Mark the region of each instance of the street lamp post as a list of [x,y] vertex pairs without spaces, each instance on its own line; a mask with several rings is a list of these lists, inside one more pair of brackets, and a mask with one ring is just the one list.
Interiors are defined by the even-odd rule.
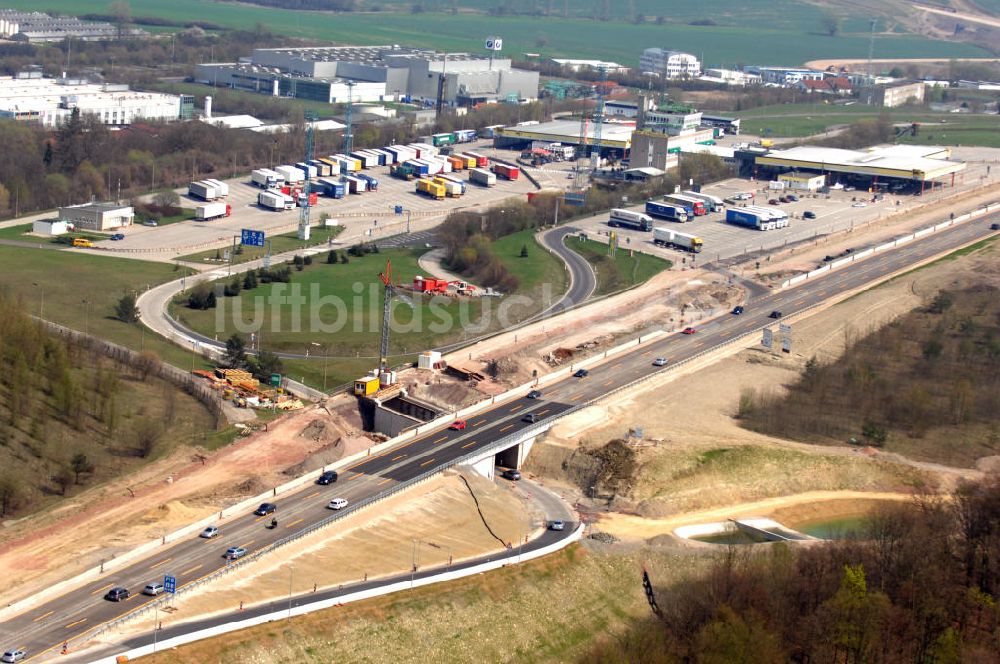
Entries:
[[329,355],[329,345],[322,345],[316,342],[310,342],[310,345],[324,349],[323,350],[324,355],[323,372],[323,392],[325,393],[327,389],[327,374]]
[[44,286],[36,282],[33,282],[33,286],[38,287],[40,291],[40,297],[39,318],[44,318]]

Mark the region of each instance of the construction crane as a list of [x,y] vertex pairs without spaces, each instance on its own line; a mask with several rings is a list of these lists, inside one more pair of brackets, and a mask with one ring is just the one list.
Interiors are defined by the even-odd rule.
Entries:
[[391,264],[391,260],[387,259],[385,271],[379,273],[379,277],[384,285],[383,316],[380,343],[379,364],[378,372],[380,377],[389,371],[388,365],[388,361],[391,315],[391,302],[396,290],[396,286],[393,281],[393,276]]
[[602,64],[598,65],[599,76],[599,80],[597,88],[597,106],[595,110],[594,120],[595,124],[594,133],[594,148],[591,152],[591,167],[592,171],[596,171],[599,167],[600,163],[600,146],[605,108],[605,85],[607,81],[607,68]]
[[[300,241],[308,241],[310,237],[310,170],[306,168],[300,203],[300,216],[297,236]],[[306,133],[305,156],[304,164],[308,167],[313,159],[314,147],[314,123],[317,116],[307,113],[305,117],[306,125]]]
[[343,137],[343,152],[345,155],[350,153],[353,149],[352,115],[353,107],[353,88],[356,83],[352,80],[347,80],[346,84],[348,88],[348,96],[345,117],[345,127]]

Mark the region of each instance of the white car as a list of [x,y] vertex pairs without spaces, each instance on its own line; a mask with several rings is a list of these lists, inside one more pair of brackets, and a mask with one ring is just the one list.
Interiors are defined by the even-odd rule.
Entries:
[[857,208],[863,208],[867,206],[866,202],[860,201],[859,201],[852,204],[852,207]]
[[165,590],[163,584],[156,582],[145,585],[143,592],[144,595],[152,596],[156,596],[160,594]]
[[0,660],[5,663],[10,663],[19,662],[25,659],[27,653],[22,649],[18,649],[14,650],[9,650],[4,652]]
[[348,505],[348,500],[341,498],[335,498],[328,503],[327,508],[329,509],[338,510],[342,509]]
[[204,529],[200,534],[201,538],[211,539],[219,534],[219,528],[214,526],[209,526]]
[[667,359],[662,357],[657,357],[653,362],[653,366],[661,367],[666,365],[668,363]]

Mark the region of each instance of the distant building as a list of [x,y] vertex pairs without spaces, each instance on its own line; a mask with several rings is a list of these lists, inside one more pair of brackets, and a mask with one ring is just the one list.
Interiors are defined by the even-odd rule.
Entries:
[[852,93],[853,87],[850,80],[844,77],[828,77],[821,80],[806,79],[799,82],[796,87],[808,93],[833,94],[842,95]]
[[68,225],[67,221],[46,219],[44,220],[37,220],[32,223],[32,232],[35,234],[49,236],[58,236],[68,233]]
[[640,69],[642,73],[668,78],[697,78],[701,73],[701,64],[695,56],[684,52],[668,50],[661,48],[646,48],[640,58]]
[[[119,37],[119,26],[104,22],[85,21],[75,17],[55,17],[39,12],[28,12],[4,8],[0,12],[0,37],[11,40],[31,43],[61,41],[70,38],[88,41],[107,39],[115,39]],[[134,37],[149,35],[145,30],[127,26],[123,36]]]
[[760,77],[762,83],[766,84],[782,86],[790,86],[795,85],[804,80],[814,80],[818,81],[824,79],[825,73],[821,71],[799,68],[773,67],[749,66],[744,71]]
[[79,205],[63,207],[59,209],[59,220],[70,223],[79,229],[102,231],[131,226],[134,219],[134,209],[130,206],[125,206],[114,203],[90,203]]
[[630,166],[634,168],[651,167],[666,170],[677,166],[680,152],[689,148],[694,149],[701,145],[713,140],[714,128],[703,128],[688,131],[678,135],[671,135],[656,131],[635,131],[632,135],[632,147],[630,155]]
[[551,58],[549,62],[566,68],[574,72],[586,69],[596,70],[603,69],[610,74],[626,74],[630,71],[629,67],[613,62],[597,60],[577,59]]
[[806,173],[793,171],[787,173],[779,174],[778,180],[786,183],[787,188],[795,190],[816,191],[825,185],[826,178],[824,174]]
[[763,81],[759,75],[736,70],[732,70],[717,68],[705,69],[699,80],[727,85],[742,86],[758,85]]
[[875,86],[872,90],[872,103],[886,107],[897,107],[909,103],[914,103],[919,104],[924,102],[926,87],[923,82],[917,82],[908,84],[892,86]]

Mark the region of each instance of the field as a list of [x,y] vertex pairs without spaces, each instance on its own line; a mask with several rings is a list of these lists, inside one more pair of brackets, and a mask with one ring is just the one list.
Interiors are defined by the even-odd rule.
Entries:
[[596,296],[604,295],[623,290],[644,282],[661,271],[670,267],[671,262],[638,251],[632,256],[627,248],[619,247],[613,259],[608,256],[608,245],[590,240],[585,240],[575,237],[568,237],[565,244],[584,257],[594,268],[597,278]]
[[[343,226],[328,227],[312,226],[310,233],[310,240],[306,242],[300,241],[297,236],[297,231],[270,237],[270,254],[275,255],[286,252],[327,243],[333,238],[337,237],[343,230]],[[180,257],[177,260],[198,263],[215,263],[224,265],[228,264],[223,258],[224,249],[208,250]],[[233,257],[232,264],[238,264],[262,258],[268,251],[268,247],[237,246],[237,252]],[[317,260],[325,260],[325,255],[316,257]]]
[[[633,67],[646,44],[661,44],[698,54],[707,64],[731,66],[753,54],[756,64],[792,65],[817,57],[866,57],[868,49],[867,23],[859,17],[846,21],[837,37],[821,35],[822,9],[803,2],[751,0],[734,13],[732,4],[721,0],[693,5],[655,3],[651,0],[639,4],[646,7],[650,16],[665,15],[671,20],[663,25],[555,18],[521,17],[496,17],[479,14],[447,14],[396,12],[353,14],[285,11],[234,3],[207,3],[196,0],[151,1],[133,9],[133,14],[168,18],[195,17],[232,28],[252,30],[261,25],[272,31],[301,38],[357,44],[398,44],[482,52],[482,38],[495,34],[505,38],[505,55],[519,57],[526,52],[538,52],[547,57],[574,57],[611,59]],[[931,40],[913,35],[879,36],[876,53],[881,58],[974,57],[988,55],[981,49],[964,44]],[[7,5],[13,8],[56,11],[70,14],[107,12],[107,3],[102,0],[49,0],[41,6],[26,0],[16,0]],[[718,25],[698,27],[687,25],[690,20],[710,18]]]
[[[565,290],[567,283],[566,271],[561,261],[551,255],[537,244],[534,239],[535,230],[525,230],[498,239],[492,243],[493,252],[519,281],[518,293],[530,296],[543,296],[542,289],[547,285],[554,297],[558,298]],[[528,249],[528,256],[523,258],[519,254],[525,245]]]

